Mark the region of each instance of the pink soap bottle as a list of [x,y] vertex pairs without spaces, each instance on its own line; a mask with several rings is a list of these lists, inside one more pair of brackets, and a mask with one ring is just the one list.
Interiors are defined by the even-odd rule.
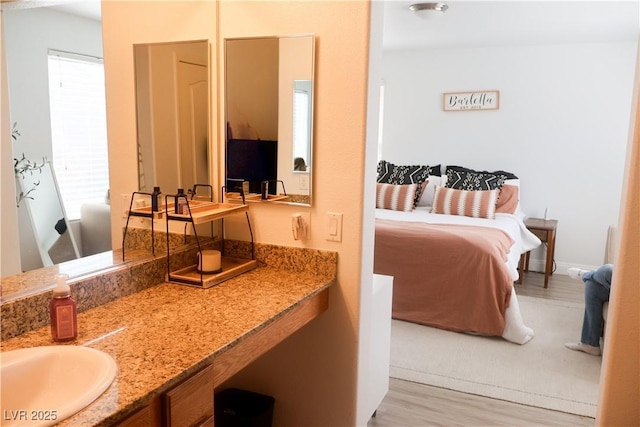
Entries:
[[67,283],[68,276],[65,274],[61,274],[56,277],[57,285],[53,292],[53,297],[49,304],[51,325],[51,332],[53,340],[57,342],[71,341],[77,339],[77,313],[76,302],[71,297],[70,287]]

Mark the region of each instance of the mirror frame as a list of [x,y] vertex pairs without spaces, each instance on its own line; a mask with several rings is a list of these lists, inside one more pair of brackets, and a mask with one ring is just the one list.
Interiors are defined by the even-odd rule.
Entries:
[[[311,207],[313,199],[312,182],[314,140],[315,68],[316,36],[312,33],[290,35],[243,37],[232,37],[224,39],[224,64],[223,68],[224,76],[224,97],[223,101],[225,137],[220,139],[224,144],[220,151],[224,153],[224,158],[219,159],[222,171],[223,186],[227,184],[228,155],[228,143],[233,132],[229,124],[229,95],[228,91],[229,81],[229,43],[237,41],[295,39],[310,38],[309,61],[308,65],[310,70],[309,78],[295,78],[291,80],[290,92],[288,88],[286,92],[291,94],[291,108],[293,109],[294,82],[301,80],[310,80],[309,121],[309,142],[307,166],[307,171],[294,171],[293,165],[294,161],[293,150],[293,116],[290,124],[287,128],[290,133],[290,142],[286,151],[286,157],[290,156],[290,160],[277,162],[277,169],[276,180],[270,182],[268,191],[271,195],[275,195],[281,190],[286,193],[288,197],[270,196],[266,199],[248,197],[246,201],[255,202],[269,201],[273,203],[286,204]],[[281,173],[289,173],[292,179],[304,182],[300,187],[306,186],[309,194],[290,194],[282,179]],[[277,125],[278,130],[277,141],[278,145],[276,157],[280,159],[282,148],[280,131],[283,127],[282,119],[279,114]],[[281,109],[282,87],[278,91],[278,113]],[[248,131],[252,131],[256,134],[258,133],[247,122],[246,127]],[[259,133],[256,140],[260,140]]]
[[[43,164],[38,174],[22,174],[17,180],[21,193],[27,193],[29,189],[37,187],[38,193],[32,197],[25,197],[22,201],[25,205],[27,216],[33,228],[33,232],[40,257],[43,267],[47,267],[57,264],[81,258],[76,237],[67,215],[61,195],[52,161],[47,159]],[[51,224],[56,224],[52,229]]]

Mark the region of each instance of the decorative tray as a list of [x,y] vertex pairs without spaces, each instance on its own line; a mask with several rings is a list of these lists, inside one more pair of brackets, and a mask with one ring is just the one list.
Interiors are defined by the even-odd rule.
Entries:
[[169,282],[189,285],[204,288],[208,288],[237,276],[243,273],[251,270],[257,267],[257,260],[234,258],[222,256],[221,261],[222,272],[214,274],[208,274],[197,272],[197,265],[194,265],[177,270],[167,275],[167,281]]

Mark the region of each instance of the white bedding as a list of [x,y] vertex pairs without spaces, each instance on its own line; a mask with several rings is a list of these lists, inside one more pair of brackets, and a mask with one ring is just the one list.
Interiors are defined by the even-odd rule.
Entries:
[[[542,242],[526,228],[523,222],[523,215],[517,215],[497,213],[495,219],[472,218],[472,217],[430,213],[431,207],[418,207],[410,212],[405,212],[381,209],[376,209],[376,218],[396,221],[419,222],[433,224],[451,224],[472,225],[503,229],[515,242],[508,253],[507,265],[514,281],[519,278],[518,267],[520,255],[524,252],[537,248]],[[524,325],[514,287],[512,290],[510,304],[505,312],[505,329],[502,335],[506,340],[520,344],[528,342],[534,335],[534,330]]]

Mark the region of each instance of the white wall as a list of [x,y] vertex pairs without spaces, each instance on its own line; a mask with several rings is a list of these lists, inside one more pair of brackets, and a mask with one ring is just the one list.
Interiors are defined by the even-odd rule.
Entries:
[[[384,52],[383,73],[385,93],[382,158],[397,164],[451,164],[486,170],[504,169],[514,173],[522,179],[521,205],[527,216],[542,217],[547,207],[551,218],[559,220],[555,257],[560,274],[570,265],[595,266],[603,262],[607,227],[618,220],[626,145],[628,136],[636,50],[636,42],[622,43],[530,46],[461,49],[438,49],[410,52]],[[442,112],[442,93],[474,90],[500,90],[500,109],[496,111]],[[532,256],[532,267],[541,269],[544,252],[538,249]]]
[[[388,360],[390,349],[383,349],[387,343],[383,330],[378,327],[384,323],[379,309],[385,306],[385,296],[389,297],[389,305],[392,298],[392,289],[380,289],[389,285],[388,278],[379,277],[374,280],[373,271],[375,228],[375,216],[376,170],[371,167],[376,161],[380,116],[379,112],[380,98],[380,85],[382,70],[382,40],[384,17],[383,2],[372,2],[370,14],[368,71],[367,119],[366,128],[365,170],[361,179],[364,181],[364,195],[362,217],[361,275],[359,317],[358,352],[358,369],[356,426],[366,426],[371,416],[371,405],[377,403],[377,398],[388,383],[380,380],[379,364]],[[382,350],[388,353],[373,356],[369,353]]]
[[[18,221],[17,212],[15,208],[15,180],[12,165],[13,164],[11,130],[11,125],[9,111],[8,84],[6,69],[6,58],[5,39],[3,36],[0,40],[0,152],[1,165],[0,170],[1,175],[0,202],[1,209],[0,214],[0,232],[2,236],[0,247],[0,277],[16,274],[21,272],[19,252],[14,249],[18,246],[18,234],[16,225]],[[0,35],[4,28],[4,16],[0,11]]]
[[100,22],[55,11],[45,7],[29,9],[19,9],[3,11],[5,23],[5,35],[7,47],[7,58],[11,120],[17,123],[22,136],[16,146],[20,153],[24,151],[27,157],[38,159],[43,156],[52,159],[48,80],[48,49],[53,49],[94,56],[102,57],[102,38]]

